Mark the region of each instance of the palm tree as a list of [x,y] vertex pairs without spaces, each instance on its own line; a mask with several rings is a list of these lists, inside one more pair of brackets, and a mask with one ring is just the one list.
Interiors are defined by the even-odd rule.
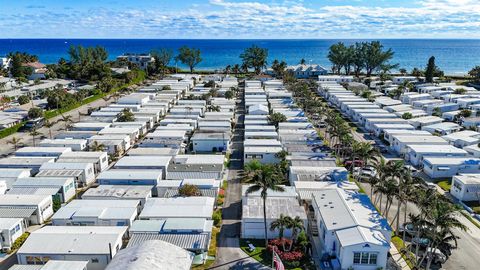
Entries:
[[283,192],[284,188],[278,185],[282,181],[278,181],[283,178],[278,172],[278,170],[272,165],[261,165],[260,169],[256,169],[250,178],[252,185],[247,188],[246,194],[250,194],[255,192],[260,191],[260,195],[263,201],[264,230],[265,234],[265,247],[269,246],[268,245],[268,235],[266,215],[267,210],[266,207],[266,202],[269,190]]
[[48,120],[45,120],[44,126],[48,128],[49,130],[49,138],[52,139],[52,132],[51,128],[53,127],[55,123],[52,122],[47,119]]
[[65,115],[61,114],[62,119],[60,120],[64,122],[65,122],[65,130],[69,130],[67,129],[69,128],[71,123],[73,122],[72,118],[73,117],[69,115]]
[[297,238],[299,232],[304,229],[304,224],[302,220],[301,220],[299,216],[294,217],[296,218],[291,219],[291,221],[288,227],[286,227],[292,230],[292,240],[290,244],[289,251],[292,249],[293,245]]
[[279,233],[279,237],[281,240],[284,236],[284,230],[289,226],[292,219],[291,217],[280,214],[280,217],[272,222],[270,225],[270,230],[273,231],[277,230],[278,228]]
[[93,141],[93,143],[89,146],[90,150],[90,151],[97,152],[101,152],[105,151],[106,147],[105,145],[100,143],[97,141]]
[[21,138],[13,137],[11,139],[7,141],[7,144],[11,144],[13,146],[14,150],[15,151],[16,151],[22,140]]
[[36,143],[35,138],[40,135],[43,135],[35,129],[33,129],[30,133],[31,137],[32,135],[33,143],[34,148],[36,145]]

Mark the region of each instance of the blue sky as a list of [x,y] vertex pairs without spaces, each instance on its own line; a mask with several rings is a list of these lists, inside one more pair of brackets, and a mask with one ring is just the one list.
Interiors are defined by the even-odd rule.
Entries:
[[480,0],[307,0],[303,1],[255,0],[100,0],[0,0],[0,7],[3,11],[0,17],[0,28],[1,38],[257,38],[261,39],[268,38],[480,38]]

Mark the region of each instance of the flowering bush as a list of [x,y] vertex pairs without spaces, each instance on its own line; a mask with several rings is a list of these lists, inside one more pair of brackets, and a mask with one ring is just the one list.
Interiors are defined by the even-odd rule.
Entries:
[[304,256],[303,252],[301,250],[294,247],[294,249],[290,251],[285,251],[284,252],[283,247],[288,247],[292,241],[289,239],[281,238],[283,239],[276,239],[270,240],[267,249],[270,252],[275,251],[280,257],[282,261],[284,261],[289,262],[302,260]]

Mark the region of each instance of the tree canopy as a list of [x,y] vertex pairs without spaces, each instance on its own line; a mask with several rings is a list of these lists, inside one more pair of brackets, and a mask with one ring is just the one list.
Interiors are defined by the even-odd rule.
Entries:
[[154,59],[154,73],[160,73],[163,77],[168,69],[168,65],[170,62],[173,56],[173,52],[171,49],[161,48],[162,49],[152,51],[151,54]]
[[378,41],[374,41],[370,42],[358,42],[352,45],[348,46],[341,42],[331,45],[328,57],[333,66],[332,69],[335,73],[339,74],[343,71],[346,75],[351,74],[353,68],[353,73],[358,77],[363,70],[365,72],[367,77],[372,75],[375,71],[388,70],[398,67],[398,65],[389,63],[395,53],[391,49],[385,50],[382,44]]
[[33,119],[43,117],[43,110],[40,108],[34,107],[30,109],[29,109],[28,113],[28,117],[29,119]]
[[187,65],[191,71],[189,72],[193,72],[196,65],[197,66],[202,60],[201,55],[201,51],[198,49],[192,48],[186,47],[188,46],[184,46],[179,49],[179,53],[175,58],[176,61],[180,61],[183,64]]
[[267,65],[268,49],[264,48],[261,48],[255,45],[252,45],[252,46],[244,50],[244,52],[239,56],[242,60],[242,67],[248,71],[248,68],[253,68],[256,74],[260,74],[263,68],[265,68]]

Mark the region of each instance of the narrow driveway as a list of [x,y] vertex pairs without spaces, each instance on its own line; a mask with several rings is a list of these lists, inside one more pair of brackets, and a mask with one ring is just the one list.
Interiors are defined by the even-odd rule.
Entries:
[[[14,152],[14,146],[8,143],[13,137],[20,139],[20,144],[24,146],[33,146],[33,138],[28,131],[24,132],[18,132],[4,138],[0,140],[0,156],[6,156]],[[106,101],[101,98],[97,100],[65,113],[64,112],[64,116],[71,116],[71,120],[74,122],[80,122],[84,116],[88,111],[89,108],[94,108],[107,106],[114,101],[112,97]],[[37,136],[35,139],[36,144],[45,138],[49,138],[51,130],[52,137],[60,133],[64,130],[65,126],[65,122],[62,122],[62,116],[60,115],[48,120],[51,122],[56,123],[53,127],[49,128],[43,127],[37,130],[41,135]]]
[[232,269],[236,270],[247,269],[270,269],[250,257],[240,249],[241,219],[242,207],[241,203],[242,191],[241,181],[243,169],[243,156],[244,126],[244,117],[245,113],[243,91],[239,91],[235,111],[235,120],[236,124],[233,131],[232,148],[228,177],[228,185],[225,194],[225,200],[222,212],[223,220],[218,242],[217,247],[217,257],[215,263],[210,269]]

